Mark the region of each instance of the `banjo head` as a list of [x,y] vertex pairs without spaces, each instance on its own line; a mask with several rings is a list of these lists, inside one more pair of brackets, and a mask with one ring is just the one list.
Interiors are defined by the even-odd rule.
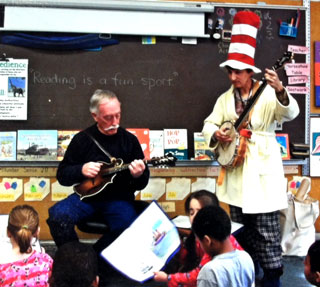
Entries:
[[238,134],[235,129],[232,123],[230,122],[226,122],[222,124],[221,128],[228,129],[228,133],[232,139],[232,141],[227,143],[219,143],[218,147],[216,148],[217,158],[218,163],[222,166],[231,166],[234,159],[237,154],[237,142]]

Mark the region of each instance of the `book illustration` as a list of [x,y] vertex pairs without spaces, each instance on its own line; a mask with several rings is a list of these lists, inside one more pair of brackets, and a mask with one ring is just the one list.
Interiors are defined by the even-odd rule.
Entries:
[[146,159],[150,159],[150,150],[149,146],[150,140],[149,133],[149,129],[145,128],[127,128],[126,130],[130,132],[135,135],[138,139],[144,154],[145,158]]
[[276,139],[279,145],[281,156],[283,160],[286,159],[290,159],[289,144],[288,134],[276,134]]
[[203,135],[201,132],[194,132],[194,159],[197,160],[214,160],[215,158],[213,151],[209,147],[207,144]]
[[57,160],[57,140],[58,142],[57,134],[57,130],[18,130],[17,149],[17,160],[21,160],[30,161],[34,160],[41,161],[46,161]]
[[312,155],[316,155],[319,156],[320,154],[320,133],[313,133],[312,138],[313,138],[312,141],[313,150],[312,151]]
[[57,152],[57,158],[60,162],[63,159],[65,152],[72,139],[74,135],[78,133],[81,130],[59,130],[57,131],[58,135]]
[[179,160],[184,160],[188,159],[188,146],[187,129],[164,129],[164,150],[165,154],[170,153],[174,156]]
[[110,245],[101,252],[101,256],[113,266],[129,278],[140,282],[144,282],[154,277],[154,272],[161,270],[166,264],[180,248],[180,240],[178,231],[167,215],[154,200],[125,231]]
[[16,160],[16,132],[12,131],[13,132],[0,132],[0,161],[7,161]]
[[24,97],[24,94],[26,90],[26,78],[24,77],[8,77],[8,97]]
[[149,132],[150,144],[149,142],[150,154],[150,158],[157,157],[162,157],[164,154],[164,131],[162,130],[150,130]]
[[310,117],[310,134],[309,140],[310,146],[310,158],[309,156],[310,162],[310,177],[319,177],[320,175],[320,142],[319,144],[320,138],[320,128],[319,130],[320,124],[320,117],[316,116],[318,117]]
[[23,191],[23,183],[22,179],[14,178],[3,178],[1,183],[0,184],[0,202],[11,202],[15,201],[22,195]]
[[[172,228],[173,227],[169,225],[169,226],[164,223],[162,219],[159,219],[154,225],[152,228],[153,238],[152,246],[152,250],[156,256],[160,258],[164,258],[167,254],[167,250],[170,250],[171,242],[173,236],[174,238],[176,230]],[[170,234],[173,233],[173,235]]]
[[30,177],[30,180],[24,184],[24,200],[27,201],[40,201],[44,199],[50,192],[50,179],[48,178],[44,178]]

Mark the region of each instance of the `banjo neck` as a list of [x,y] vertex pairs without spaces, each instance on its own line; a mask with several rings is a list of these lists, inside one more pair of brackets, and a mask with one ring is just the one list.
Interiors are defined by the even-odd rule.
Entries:
[[[238,131],[241,129],[243,123],[248,117],[250,111],[253,107],[259,97],[267,85],[267,80],[263,77],[261,81],[262,81],[262,83],[254,94],[252,98],[250,99],[249,100],[247,105],[244,109],[244,110],[236,121],[234,125],[235,130]],[[288,51],[287,52],[286,51],[282,57],[283,58],[278,59],[277,61],[272,67],[273,70],[276,71],[284,66],[284,64],[292,60],[293,58],[293,53]]]
[[267,84],[267,82],[264,78],[262,82],[262,83],[257,90],[253,96],[249,99],[248,103],[239,117],[236,121],[234,125],[235,130],[238,131],[241,129],[243,123],[248,117],[249,113],[258,99],[261,94],[265,88]]

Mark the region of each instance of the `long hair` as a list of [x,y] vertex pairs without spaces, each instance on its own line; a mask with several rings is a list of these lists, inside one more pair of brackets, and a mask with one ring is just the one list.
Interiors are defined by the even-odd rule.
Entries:
[[[185,202],[185,211],[188,216],[190,212],[190,203],[192,199],[194,199],[198,200],[202,208],[206,206],[219,206],[219,201],[216,195],[216,194],[206,190],[200,190],[190,194],[187,198]],[[196,250],[196,240],[195,236],[193,232],[191,232],[189,236],[187,238],[185,242],[185,247],[187,251],[186,260],[184,265],[182,266],[181,270],[182,272],[186,272],[191,270],[198,266],[201,260],[202,259],[198,257]]]
[[15,241],[18,245],[20,249],[20,253],[31,253],[32,249],[31,242],[32,244],[32,238],[37,236],[37,233],[39,225],[39,217],[37,212],[32,206],[26,205],[18,205],[12,209],[9,215],[8,224],[7,228],[10,237],[11,235]]

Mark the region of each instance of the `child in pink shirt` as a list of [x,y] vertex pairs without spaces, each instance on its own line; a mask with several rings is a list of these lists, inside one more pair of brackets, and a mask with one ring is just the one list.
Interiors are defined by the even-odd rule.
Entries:
[[53,259],[41,249],[41,251],[33,250],[32,245],[32,240],[38,237],[40,231],[38,214],[33,207],[26,205],[20,205],[13,208],[9,215],[7,230],[8,236],[12,245],[12,249],[7,252],[6,256],[1,256],[0,261],[0,287],[47,287],[49,286],[48,282],[52,267]]

